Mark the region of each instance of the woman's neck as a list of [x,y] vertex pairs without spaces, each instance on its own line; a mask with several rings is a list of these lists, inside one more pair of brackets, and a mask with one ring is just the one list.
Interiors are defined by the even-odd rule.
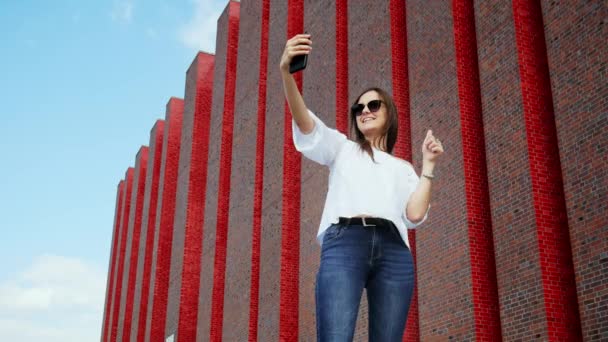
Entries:
[[386,139],[381,139],[381,136],[369,137],[366,136],[365,139],[369,142],[372,147],[382,151],[386,152],[387,149],[386,144]]

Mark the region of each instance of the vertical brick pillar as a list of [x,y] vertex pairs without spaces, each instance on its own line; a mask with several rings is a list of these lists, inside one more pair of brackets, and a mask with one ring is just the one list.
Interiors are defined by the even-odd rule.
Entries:
[[131,210],[131,200],[134,172],[134,168],[130,167],[126,172],[125,176],[126,186],[124,198],[124,208],[122,215],[120,246],[118,254],[118,259],[117,274],[114,292],[110,341],[113,342],[117,340],[119,319],[118,319],[121,302],[122,289],[124,270],[125,257],[129,215]]
[[180,195],[186,197],[185,202],[180,201],[180,211],[185,211],[184,224],[183,258],[178,260],[178,268],[181,261],[181,288],[179,294],[179,317],[176,339],[187,341],[195,341],[197,330],[198,300],[199,296],[202,247],[204,214],[206,195],[210,113],[212,92],[214,63],[214,56],[206,53],[198,53],[187,73],[184,118],[180,161],[181,167],[179,187],[186,183],[185,195]]
[[570,242],[559,153],[552,98],[541,8],[539,1],[529,1],[513,0],[513,12],[520,76],[529,161],[529,168],[532,186],[537,235],[548,336],[551,341],[565,340],[573,341],[582,339]]
[[349,102],[348,50],[348,5],[347,0],[337,0],[335,6],[335,21],[336,27],[335,31],[336,39],[336,108],[336,129],[348,135],[348,124]]
[[471,272],[471,277],[476,340],[501,341],[501,331],[493,238],[485,153],[485,144],[480,89],[474,9],[472,0],[452,0],[452,7],[454,26],[454,40],[456,56],[463,156],[464,162],[465,186]]
[[607,62],[608,48],[605,42],[608,35],[608,7],[603,1],[572,0],[565,7],[558,2],[544,0],[541,4],[548,61],[563,180],[575,275],[579,310],[581,318],[581,328],[584,341],[597,341],[608,338],[608,254],[608,220],[608,172],[598,170],[608,170],[608,160],[606,150],[608,143],[608,102],[608,81]]
[[264,180],[265,123],[266,117],[267,76],[268,66],[268,47],[270,0],[262,0],[261,7],[261,11],[260,48],[258,86],[257,111],[256,151],[255,162],[254,201],[252,219],[253,223],[252,232],[250,293],[249,324],[248,340],[251,342],[258,342],[259,297],[260,277],[261,235],[262,212]]
[[113,286],[115,274],[115,266],[118,243],[120,239],[120,227],[123,202],[123,196],[125,181],[121,180],[118,185],[117,191],[115,215],[114,228],[112,235],[111,252],[108,269],[108,277],[107,282],[103,321],[102,322],[101,342],[107,342],[108,331],[113,293]]
[[459,105],[453,20],[450,2],[428,1],[407,1],[407,33],[410,97],[410,113],[412,152],[412,162],[417,172],[421,172],[422,162],[421,146],[426,132],[431,128],[435,135],[443,141],[446,153],[440,158],[434,172],[436,176],[432,186],[431,207],[428,219],[416,231],[416,259],[419,308],[419,337],[421,341],[432,340],[475,340],[475,333],[469,248],[466,217],[466,198],[460,118],[457,109]]
[[[285,102],[283,161],[283,194],[282,199],[283,203],[281,245],[281,256],[280,307],[280,324],[279,329],[280,339],[288,341],[297,340],[298,335],[299,283],[300,205],[300,176],[301,157],[293,145],[292,136],[292,118],[288,107]],[[303,0],[288,0],[287,29],[287,39],[299,33],[303,33],[303,14],[304,8]],[[302,89],[302,72],[294,74],[299,89]]]
[[281,0],[270,0],[269,19],[267,78],[267,88],[265,121],[263,190],[262,197],[263,201],[260,248],[260,282],[258,336],[259,341],[279,341],[280,283],[281,251],[281,226],[283,169],[284,121],[285,98],[276,91],[282,89],[282,82],[278,63],[285,47],[287,22],[288,2]]
[[134,299],[135,286],[138,263],[138,259],[140,252],[140,238],[142,219],[142,213],[144,198],[146,175],[147,170],[148,150],[148,146],[142,146],[138,152],[136,158],[135,174],[134,183],[136,186],[136,191],[134,194],[135,203],[133,225],[130,241],[129,265],[126,296],[126,303],[124,317],[124,324],[122,332],[122,341],[130,341]]
[[158,199],[158,193],[161,163],[162,153],[162,147],[164,132],[164,120],[157,120],[151,131],[150,136],[148,159],[144,197],[144,203],[142,213],[141,244],[142,252],[138,261],[137,279],[134,318],[132,326],[132,336],[135,336],[138,342],[143,342],[146,335],[146,326],[151,320],[151,312],[147,309],[152,307],[150,299],[150,281],[153,276],[152,262],[156,222],[156,215]]
[[247,341],[252,320],[248,317],[251,309],[250,290],[251,285],[252,237],[255,183],[256,135],[260,122],[256,115],[260,104],[258,99],[260,58],[265,43],[260,41],[263,2],[259,1],[240,2],[238,49],[235,74],[237,80],[234,92],[234,133],[231,168],[231,189],[229,205],[226,259],[224,301],[224,321],[222,335],[223,341]]
[[226,63],[224,97],[224,109],[223,113],[220,164],[219,184],[217,214],[215,259],[214,260],[213,288],[210,336],[210,341],[221,341],[222,335],[225,277],[226,258],[230,189],[234,117],[234,97],[236,78],[236,68],[238,45],[239,19],[239,2],[230,1],[227,8],[229,17],[228,30],[228,41],[226,57]]
[[163,142],[163,155],[161,165],[161,180],[159,186],[159,196],[156,221],[158,234],[158,239],[155,239],[156,253],[156,261],[154,287],[153,293],[150,341],[164,341],[165,335],[166,318],[172,242],[173,238],[173,229],[178,170],[178,162],[180,150],[182,121],[184,103],[182,99],[172,97],[166,105],[166,130]]
[[[390,0],[391,39],[392,83],[393,90],[392,94],[398,111],[398,116],[399,134],[394,149],[395,155],[408,161],[412,161],[411,134],[408,65],[407,36],[407,20],[405,2],[398,0]],[[404,334],[403,341],[419,341],[419,332],[418,297],[417,284],[415,284],[408,315],[406,327]],[[408,230],[408,238],[410,247],[414,260],[414,265],[416,262],[416,236],[414,230]],[[416,283],[417,276],[414,277]]]

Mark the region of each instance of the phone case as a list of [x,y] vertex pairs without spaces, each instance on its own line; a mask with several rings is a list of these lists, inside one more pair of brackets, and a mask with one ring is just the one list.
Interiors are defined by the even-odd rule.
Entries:
[[289,72],[293,74],[294,73],[298,71],[302,70],[306,68],[307,64],[308,55],[298,55],[293,58],[290,64],[290,67]]

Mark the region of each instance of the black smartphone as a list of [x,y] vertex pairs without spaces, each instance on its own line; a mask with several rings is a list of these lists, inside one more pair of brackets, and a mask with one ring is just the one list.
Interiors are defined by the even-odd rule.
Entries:
[[305,69],[307,65],[307,60],[308,55],[297,55],[299,56],[294,56],[290,64],[289,72],[292,74],[298,71]]
[[[296,56],[293,57],[289,67],[289,72],[292,74],[298,71],[305,69],[307,65],[308,56],[309,55],[305,54],[304,55],[300,55]],[[307,32],[304,33],[307,34]]]

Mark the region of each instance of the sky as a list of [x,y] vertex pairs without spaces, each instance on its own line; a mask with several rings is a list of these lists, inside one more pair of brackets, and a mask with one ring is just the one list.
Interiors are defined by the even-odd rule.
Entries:
[[165,106],[171,96],[183,97],[186,71],[198,50],[214,53],[217,21],[228,0],[19,0],[0,0],[0,206],[0,341],[99,341],[101,328],[115,207],[117,186],[129,166],[134,166],[136,154],[140,146],[149,144],[150,130],[157,119],[164,118]]

